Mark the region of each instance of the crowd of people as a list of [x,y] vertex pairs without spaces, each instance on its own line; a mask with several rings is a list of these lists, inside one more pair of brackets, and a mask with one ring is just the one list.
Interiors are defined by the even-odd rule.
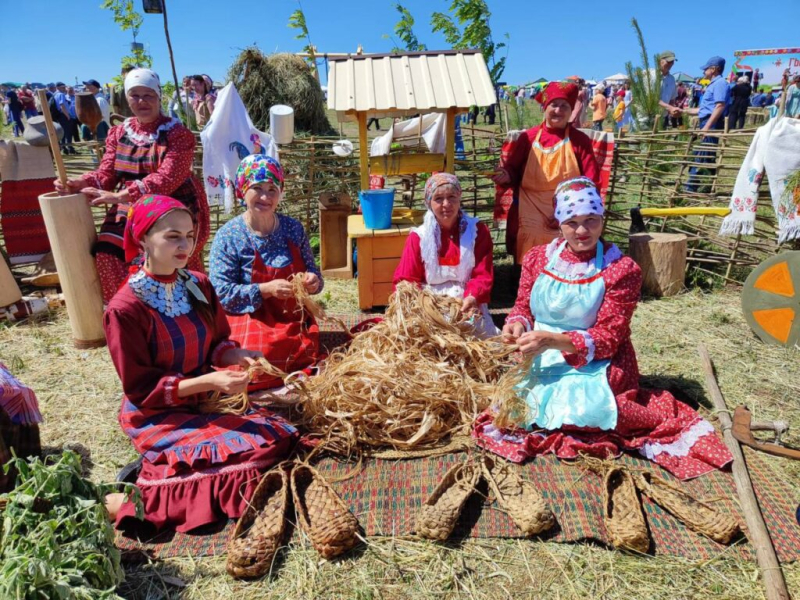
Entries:
[[[27,120],[43,114],[45,108],[49,111],[53,120],[64,131],[60,144],[64,154],[76,154],[75,142],[93,140],[94,136],[87,126],[79,121],[76,111],[76,94],[83,92],[92,94],[95,98],[103,117],[96,129],[96,135],[99,142],[105,140],[111,126],[133,116],[125,95],[123,86],[103,86],[94,78],[82,82],[82,86],[70,86],[60,81],[42,86],[46,93],[47,107],[42,107],[37,94],[39,87],[27,83],[17,88],[5,86],[0,87],[5,123],[12,124],[14,138],[22,137]],[[196,130],[202,130],[213,113],[216,97],[213,81],[208,75],[184,76],[181,90],[175,92],[169,101],[166,112],[176,119],[182,114],[188,114],[186,121]],[[127,66],[122,69],[121,77],[125,77],[135,67]]]
[[[671,71],[677,59],[673,51],[665,51],[657,56],[661,73],[660,105],[662,109],[662,129],[677,128],[684,125],[683,115],[712,116],[705,110],[700,110],[710,88],[715,100],[723,99],[725,106],[722,112],[708,119],[710,129],[723,129],[726,123],[729,130],[744,128],[748,108],[769,108],[772,116],[786,99],[786,116],[800,117],[800,75],[795,75],[788,81],[785,95],[780,92],[773,93],[772,87],[761,85],[761,74],[757,69],[737,76],[733,74],[727,83],[724,78],[725,60],[720,57],[714,57],[701,67],[703,76],[692,81],[677,81]],[[616,131],[630,131],[638,128],[631,111],[633,96],[629,81],[587,83],[584,79],[573,78],[575,84],[579,86],[582,98],[578,101],[570,122],[574,127],[589,127],[602,132],[610,117]],[[543,83],[521,87],[514,91],[506,88],[501,91],[501,99],[507,102],[513,101],[519,106],[523,106],[525,102],[534,100]]]

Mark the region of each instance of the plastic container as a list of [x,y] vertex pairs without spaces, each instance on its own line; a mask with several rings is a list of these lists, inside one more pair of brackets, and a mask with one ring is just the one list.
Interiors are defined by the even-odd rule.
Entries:
[[391,228],[393,207],[395,192],[395,188],[386,188],[388,189],[363,190],[359,192],[359,199],[364,219],[365,227],[371,229],[386,229]]
[[270,108],[270,133],[276,143],[281,145],[291,143],[293,139],[294,129],[294,111],[291,107],[284,105],[275,105]]

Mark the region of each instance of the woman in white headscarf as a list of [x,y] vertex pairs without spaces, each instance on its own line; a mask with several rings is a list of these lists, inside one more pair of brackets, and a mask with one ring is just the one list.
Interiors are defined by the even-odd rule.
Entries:
[[129,274],[122,243],[129,208],[141,198],[148,195],[164,195],[180,200],[189,208],[197,229],[194,250],[188,260],[189,269],[204,272],[202,259],[204,245],[209,236],[209,211],[204,189],[199,179],[191,173],[196,141],[193,133],[177,119],[163,115],[161,111],[161,88],[158,75],[150,69],[134,69],[126,75],[124,88],[127,101],[134,115],[110,130],[106,139],[105,153],[98,169],[66,182],[55,181],[56,190],[62,193],[85,193],[93,205],[108,205],[108,212],[102,225],[94,251],[104,300],[107,304]]
[[415,228],[408,236],[405,247],[393,279],[395,287],[400,281],[410,281],[440,294],[462,299],[462,312],[474,314],[477,334],[482,337],[490,337],[498,333],[487,309],[493,282],[493,243],[488,228],[476,218],[467,216],[460,209],[462,191],[457,176],[447,173],[435,173],[428,179],[425,189],[425,201],[428,209],[422,226]]

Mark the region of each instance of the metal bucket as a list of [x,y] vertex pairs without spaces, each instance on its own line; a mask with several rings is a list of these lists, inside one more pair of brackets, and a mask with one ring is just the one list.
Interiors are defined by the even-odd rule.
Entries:
[[288,144],[292,142],[294,131],[294,111],[291,107],[284,105],[275,105],[270,108],[270,133],[276,144]]

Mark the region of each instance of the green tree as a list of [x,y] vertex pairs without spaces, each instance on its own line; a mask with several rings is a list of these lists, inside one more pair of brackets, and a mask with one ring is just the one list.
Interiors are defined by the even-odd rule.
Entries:
[[388,34],[384,34],[384,38],[391,38],[395,44],[391,52],[400,52],[405,51],[416,52],[428,50],[426,45],[419,42],[417,37],[413,30],[415,20],[407,8],[398,3],[393,6],[400,14],[400,20],[395,24],[394,31],[400,41],[404,43],[405,47],[400,47],[396,39]]
[[[508,48],[506,42],[494,43],[490,22],[491,14],[486,0],[453,0],[449,9],[450,14],[434,12],[431,18],[431,24],[434,32],[441,32],[448,44],[455,49],[477,48],[483,55],[489,68],[491,80],[496,86],[505,69]],[[499,56],[499,51],[506,47],[506,56]],[[510,36],[506,33],[504,37],[507,41]]]
[[316,74],[315,46],[313,46],[307,24],[306,18],[299,0],[298,1],[298,9],[293,12],[289,19],[288,27],[300,31],[294,38],[300,40],[305,39],[307,43],[302,51],[310,55],[305,59]]
[[636,32],[640,48],[642,65],[635,67],[629,60],[626,64],[626,70],[630,83],[633,100],[630,108],[637,125],[650,129],[658,124],[658,118],[662,110],[659,104],[662,76],[657,55],[653,59],[653,65],[651,66],[642,32],[636,19],[632,18],[632,26]]
[[[134,9],[134,0],[104,0],[100,7],[112,11],[114,22],[118,24],[122,31],[131,31],[134,44],[136,44],[139,31],[143,21],[142,15]],[[121,67],[131,66],[148,68],[152,67],[152,57],[144,48],[132,47],[131,54],[122,57],[121,62]],[[115,84],[122,85],[122,77],[118,76],[114,78]]]

